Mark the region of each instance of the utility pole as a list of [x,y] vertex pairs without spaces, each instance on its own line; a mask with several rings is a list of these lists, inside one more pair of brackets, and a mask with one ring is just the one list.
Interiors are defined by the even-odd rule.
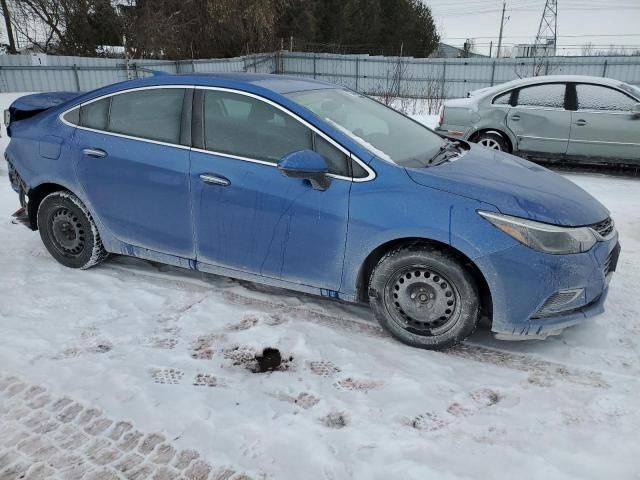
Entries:
[[503,5],[501,18],[499,36],[498,44],[497,49],[497,53],[496,58],[500,58],[501,54],[501,50],[503,34],[504,20],[505,16],[506,4],[506,0],[503,0]]
[[6,0],[0,0],[1,5],[6,27],[9,43],[9,54],[16,54],[17,52],[12,28],[10,12]]

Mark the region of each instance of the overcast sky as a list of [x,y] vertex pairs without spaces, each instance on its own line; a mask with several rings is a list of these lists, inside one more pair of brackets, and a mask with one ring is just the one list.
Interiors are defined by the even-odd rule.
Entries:
[[[558,0],[558,37],[559,54],[580,54],[582,45],[590,41],[596,50],[606,50],[612,45],[640,49],[640,0]],[[443,42],[462,47],[466,38],[474,39],[479,53],[489,54],[489,43],[493,41],[494,54],[497,45],[502,6],[502,0],[422,0],[431,8]],[[546,0],[507,0],[506,18],[503,36],[503,45],[507,47],[520,43],[532,43],[535,39]],[[7,42],[3,20],[0,27],[2,41]]]
[[[558,47],[565,47],[558,54],[580,54],[580,45],[589,42],[594,44],[596,49],[608,49],[610,44],[633,46],[640,50],[640,0],[558,0]],[[480,53],[488,53],[490,40],[494,41],[494,54],[498,39],[502,6],[502,0],[422,0],[431,8],[443,42],[459,46],[463,45],[465,38],[474,38]],[[519,43],[532,43],[536,35],[546,0],[507,0],[506,18],[503,36],[503,45],[509,46]]]

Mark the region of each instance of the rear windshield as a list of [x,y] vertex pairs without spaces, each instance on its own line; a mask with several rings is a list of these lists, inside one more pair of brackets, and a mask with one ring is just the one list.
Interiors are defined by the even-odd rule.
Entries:
[[286,94],[288,98],[308,109],[322,119],[352,138],[381,159],[406,167],[426,167],[446,142],[439,136],[427,128],[392,109],[363,95],[344,89],[323,89]]
[[640,87],[624,83],[621,83],[618,87],[636,97],[635,98],[640,101]]

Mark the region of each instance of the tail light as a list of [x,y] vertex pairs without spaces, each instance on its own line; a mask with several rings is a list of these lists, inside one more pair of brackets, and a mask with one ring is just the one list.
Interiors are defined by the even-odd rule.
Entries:
[[7,109],[5,110],[4,111],[4,123],[5,127],[8,127],[10,124],[11,116],[10,111],[11,110]]

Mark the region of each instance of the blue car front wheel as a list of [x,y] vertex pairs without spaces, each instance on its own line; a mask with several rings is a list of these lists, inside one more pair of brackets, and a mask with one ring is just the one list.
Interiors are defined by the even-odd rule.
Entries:
[[384,256],[373,271],[370,282],[370,303],[380,324],[395,337],[405,343],[417,347],[429,349],[439,349],[448,347],[462,341],[473,332],[477,324],[480,312],[478,291],[472,276],[455,256],[429,245],[411,245],[393,251]]

